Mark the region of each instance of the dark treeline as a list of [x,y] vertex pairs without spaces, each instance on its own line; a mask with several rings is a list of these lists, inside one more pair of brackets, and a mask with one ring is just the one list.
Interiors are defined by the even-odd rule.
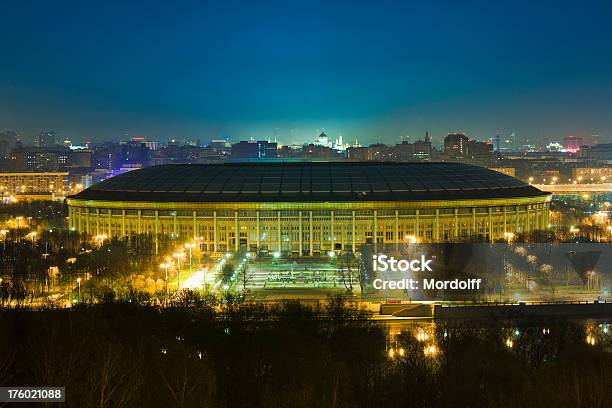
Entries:
[[[272,305],[227,300],[220,304],[197,297],[178,299],[171,307],[159,308],[128,301],[107,303],[64,309],[0,309],[0,382],[4,385],[66,386],[68,405],[74,407],[156,407],[160,406],[209,407],[539,407],[609,407],[609,391],[612,387],[610,341],[600,336],[594,346],[586,345],[584,325],[562,322],[553,324],[548,335],[541,335],[540,323],[524,326],[492,323],[482,327],[436,323],[434,332],[437,348],[435,355],[426,355],[412,328],[390,335],[382,324],[368,319],[368,313],[337,298],[312,306],[287,301]],[[511,349],[504,342],[510,329],[522,331]],[[402,352],[390,357],[391,347]]]

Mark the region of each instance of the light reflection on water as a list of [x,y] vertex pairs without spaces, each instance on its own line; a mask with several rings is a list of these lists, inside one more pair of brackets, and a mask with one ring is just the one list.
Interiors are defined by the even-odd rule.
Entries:
[[387,335],[386,353],[390,360],[397,360],[409,355],[409,351],[420,350],[425,357],[434,358],[440,357],[452,340],[459,338],[477,341],[494,341],[508,349],[527,358],[538,358],[542,361],[552,358],[561,347],[572,343],[598,347],[607,352],[612,352],[612,324],[605,320],[539,321],[503,321],[497,322],[487,321],[477,322],[460,321],[408,320],[385,320]]

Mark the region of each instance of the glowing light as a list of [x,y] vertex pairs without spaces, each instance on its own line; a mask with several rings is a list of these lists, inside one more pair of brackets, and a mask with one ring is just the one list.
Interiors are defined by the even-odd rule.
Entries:
[[193,290],[199,288],[200,288],[204,285],[205,279],[205,274],[203,270],[198,270],[190,277],[183,282],[182,281],[181,287],[184,289],[188,289]]
[[429,339],[429,335],[424,331],[421,329],[420,328],[416,335],[416,339],[420,342],[423,342]]
[[438,351],[436,347],[437,346],[431,345],[424,349],[424,354],[427,356],[433,356],[438,353],[436,352]]
[[404,238],[407,243],[413,244],[417,242],[417,237],[413,235],[406,235]]
[[105,240],[107,239],[107,235],[105,234],[100,234],[95,236],[95,240],[100,242],[100,245],[102,245],[104,241]]

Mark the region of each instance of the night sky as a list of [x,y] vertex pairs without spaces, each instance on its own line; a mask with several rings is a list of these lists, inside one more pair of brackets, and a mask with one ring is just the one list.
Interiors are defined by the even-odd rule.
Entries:
[[115,139],[127,134],[165,140],[170,138],[207,140],[230,135],[233,140],[279,136],[279,141],[289,143],[312,139],[317,129],[324,128],[333,138],[341,132],[348,141],[397,143],[406,134],[414,141],[428,129],[437,143],[448,131],[463,131],[478,139],[514,132],[521,138],[548,140],[570,135],[600,134],[605,141],[612,137],[612,1],[489,2],[395,1],[372,2],[288,1],[262,2],[171,2],[13,1],[0,5],[0,130],[15,129],[27,140],[42,129],[55,129],[73,141]]

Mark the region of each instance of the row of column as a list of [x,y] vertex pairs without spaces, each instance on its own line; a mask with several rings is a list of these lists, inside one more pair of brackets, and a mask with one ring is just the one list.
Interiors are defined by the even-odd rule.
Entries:
[[[81,231],[92,232],[92,217],[95,222],[95,234],[106,233],[112,237],[111,221],[113,216],[109,210],[106,219],[102,221],[105,225],[101,225],[102,214],[98,210],[93,214],[77,214],[74,208],[70,220],[71,226]],[[540,208],[533,210],[527,210],[523,213],[518,213],[515,219],[515,224],[511,230],[518,232],[528,231],[532,229],[543,230],[548,228],[549,214],[547,208]],[[440,241],[440,219],[448,220],[446,214],[440,216],[440,209],[435,210],[432,238],[434,242]],[[307,215],[309,236],[308,243],[308,252],[311,256],[314,250],[313,229],[313,212],[308,210]],[[276,211],[276,218],[276,251],[282,251],[281,211]],[[298,211],[299,237],[299,254],[303,253],[305,243],[303,239],[304,219],[304,212]],[[235,236],[234,245],[235,250],[240,249],[240,224],[237,210],[235,211],[233,220]],[[213,251],[217,252],[219,247],[218,236],[218,218],[217,211],[213,211]],[[356,222],[355,211],[351,211],[351,248],[355,253],[356,247]],[[493,215],[498,216],[499,212],[494,214],[490,206],[484,216],[488,218],[488,227],[483,232],[493,238]],[[394,218],[394,236],[398,245],[402,240],[400,233],[400,220],[399,211],[395,209]],[[373,231],[372,240],[374,245],[378,245],[378,223],[381,219],[375,209],[373,215]],[[331,247],[335,249],[335,224],[336,218],[331,210],[329,222],[331,241]],[[258,249],[261,245],[261,227],[260,212],[257,210],[255,219],[257,232],[255,243]],[[454,237],[459,237],[459,210],[454,208],[452,233]],[[477,219],[482,218],[483,214],[477,213],[476,208],[471,208],[472,219],[471,234],[477,233]],[[422,215],[418,209],[415,213],[415,236],[421,237],[421,223]],[[121,210],[121,236],[126,236],[126,210]],[[508,215],[506,207],[503,207],[503,233],[509,232]],[[198,220],[196,211],[192,211],[192,217],[194,238],[198,237],[197,230]],[[154,232],[157,237],[159,231],[159,212],[155,210],[154,221]],[[137,234],[143,233],[142,211],[138,210],[138,221]],[[178,222],[176,213],[172,217],[173,235],[177,235],[177,226]],[[520,231],[521,217],[524,225],[524,231]],[[533,226],[530,219],[534,215]],[[389,219],[385,216],[384,220],[388,223]]]

